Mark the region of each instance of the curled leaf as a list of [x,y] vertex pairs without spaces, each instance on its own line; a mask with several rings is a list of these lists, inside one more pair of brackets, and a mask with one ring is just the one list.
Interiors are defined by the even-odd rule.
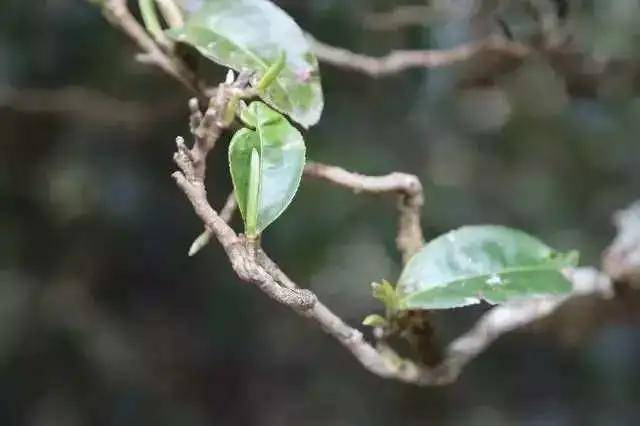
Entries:
[[245,223],[245,231],[248,236],[255,237],[280,216],[290,203],[298,189],[305,162],[305,145],[301,133],[287,121],[285,117],[261,102],[253,102],[243,114],[244,119],[250,122],[254,129],[242,128],[235,134],[229,146],[229,160],[231,174],[238,206]]

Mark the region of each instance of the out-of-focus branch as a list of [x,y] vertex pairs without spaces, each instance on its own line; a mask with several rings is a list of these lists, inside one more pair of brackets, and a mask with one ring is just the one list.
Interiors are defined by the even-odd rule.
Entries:
[[556,34],[547,34],[542,42],[531,46],[494,35],[483,40],[466,44],[449,49],[433,50],[395,50],[384,56],[376,57],[356,53],[346,49],[332,46],[310,38],[315,53],[322,62],[347,70],[358,72],[374,78],[380,78],[411,69],[446,67],[478,58],[484,59],[476,63],[480,65],[458,83],[464,87],[479,84],[483,85],[517,69],[531,54],[538,54],[546,59],[554,70],[564,79],[567,92],[574,96],[597,97],[602,95],[612,75],[624,76],[630,92],[635,93],[640,90],[640,66],[635,59],[613,59],[605,60],[594,57],[587,52],[581,52],[571,41],[571,37],[561,37]]
[[305,167],[304,174],[307,176],[325,180],[333,184],[350,189],[356,193],[370,193],[374,194],[393,193],[398,194],[398,208],[400,212],[398,231],[396,242],[405,263],[424,245],[424,239],[421,224],[421,212],[424,202],[422,185],[416,176],[397,172],[382,176],[368,176],[347,171],[339,167],[317,163],[308,163]]
[[503,37],[497,36],[491,36],[484,40],[463,45],[449,49],[435,50],[398,50],[381,57],[373,57],[352,52],[346,49],[332,46],[310,38],[314,52],[321,61],[338,67],[363,73],[373,77],[381,77],[414,68],[437,68],[451,65],[468,60],[481,54],[496,52],[515,58],[522,58],[530,53],[531,49],[523,44],[507,40]]
[[615,280],[628,282],[632,284],[636,284],[640,283],[640,200],[627,208],[616,213],[614,217],[614,222],[618,231],[617,237],[606,251],[604,255],[603,266],[605,272]]
[[391,10],[383,12],[371,13],[365,17],[364,24],[367,28],[378,31],[392,31],[411,26],[420,26],[425,25],[437,15],[455,15],[453,10],[443,11],[439,14],[432,5],[401,5]]
[[126,0],[104,0],[103,5],[103,11],[106,18],[111,24],[120,29],[132,39],[143,52],[142,62],[154,64],[194,92],[200,94],[205,93],[207,89],[197,78],[192,71],[187,68],[182,61],[174,56],[169,54],[155,42],[138,22],[128,9]]
[[148,108],[144,105],[136,102],[119,100],[98,91],[82,87],[72,86],[52,89],[0,88],[0,108],[8,108],[19,112],[34,113],[60,114],[77,116],[82,122],[120,124],[130,126],[138,125],[176,113],[175,102],[157,102],[154,108]]
[[[422,5],[400,5],[387,11],[370,13],[364,18],[364,24],[367,28],[378,31],[393,31],[412,26],[426,26],[435,22],[441,22],[467,18],[477,15],[485,19],[499,16],[504,7],[497,2],[493,2],[494,7],[491,11],[483,9],[481,1],[469,2],[439,2],[427,1]],[[554,1],[555,7],[548,6],[544,7],[537,0],[526,0],[522,2],[526,13],[539,25],[544,34],[551,29],[555,29],[559,26],[560,22],[565,20],[569,11],[567,1]]]
[[[213,235],[213,230],[206,228],[194,241],[190,247],[188,254],[191,258],[193,256],[203,249],[210,242]],[[230,222],[237,208],[237,203],[234,192],[229,194],[225,203],[219,214],[221,219],[228,223]]]
[[568,300],[585,296],[598,296],[606,298],[613,297],[613,289],[611,279],[594,268],[587,267],[568,270],[565,273],[573,285],[573,291],[569,295],[557,297],[547,297],[519,302],[507,303],[493,308],[480,318],[470,330],[450,343],[447,349],[444,361],[438,368],[441,379],[448,383],[455,381],[462,370],[467,364],[480,354],[498,338],[507,333],[530,324],[551,314]]
[[232,219],[233,215],[237,209],[237,202],[234,193],[230,193],[228,196],[226,201],[221,211],[220,212],[220,216],[225,222],[229,223]]

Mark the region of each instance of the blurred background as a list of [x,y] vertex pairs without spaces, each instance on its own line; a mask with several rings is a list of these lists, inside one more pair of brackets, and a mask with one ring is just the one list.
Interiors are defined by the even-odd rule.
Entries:
[[[188,134],[187,92],[160,71],[135,62],[132,42],[105,22],[98,8],[78,0],[0,0],[0,426],[149,425],[636,425],[640,423],[640,337],[637,312],[620,301],[589,301],[531,328],[506,335],[470,365],[453,386],[424,389],[374,377],[318,328],[239,281],[215,243],[192,259],[185,253],[202,226],[170,177],[175,136]],[[615,235],[610,215],[640,197],[640,3],[636,0],[571,0],[569,11],[540,0],[538,21],[524,1],[280,0],[278,4],[320,40],[374,56],[405,48],[448,48],[501,31],[535,47],[543,37],[569,37],[570,45],[515,61],[486,55],[448,68],[409,71],[378,79],[322,64],[326,106],[322,122],[307,134],[308,157],[365,173],[382,174],[397,170],[418,174],[426,189],[423,224],[429,238],[464,224],[499,223],[532,232],[559,249],[580,249],[583,264],[599,266],[601,253]],[[393,199],[356,196],[319,182],[305,181],[293,205],[264,238],[265,248],[296,281],[309,288],[353,326],[379,307],[369,295],[369,282],[384,278],[395,281],[402,266],[394,245],[396,215]],[[441,312],[435,317],[443,343],[467,329],[487,306]],[[218,207],[230,191],[224,143],[210,156],[209,195]],[[407,5],[424,6],[404,15],[379,15]],[[211,82],[225,73],[214,69]]]

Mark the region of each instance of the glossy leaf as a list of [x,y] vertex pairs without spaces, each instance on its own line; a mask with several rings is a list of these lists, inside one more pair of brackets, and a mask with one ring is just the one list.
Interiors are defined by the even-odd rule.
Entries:
[[295,121],[306,127],[313,125],[318,122],[323,108],[323,98],[319,75],[317,58],[311,53],[309,44],[302,31],[286,13],[268,0],[209,0],[188,16],[186,23],[182,28],[169,30],[168,35],[175,40],[190,44],[212,61],[236,70],[249,69],[256,72],[254,83],[258,81],[277,60],[284,53],[286,60],[285,66],[270,85],[260,93],[261,98],[270,105],[280,111],[287,114]]
[[425,245],[408,263],[401,275],[396,289],[404,309],[443,309],[476,304],[483,300],[493,304],[529,297],[563,294],[571,291],[571,283],[559,272],[562,268],[575,265],[578,253],[559,254],[539,240],[521,231],[499,226],[487,225],[464,227],[441,236]]
[[[233,137],[229,147],[229,161],[234,190],[240,211],[245,222],[245,230],[249,236],[256,236],[280,216],[290,203],[298,189],[305,162],[305,145],[301,133],[287,121],[285,117],[262,102],[252,102],[243,114],[243,118],[255,129],[242,128]],[[257,195],[257,202],[253,201]]]

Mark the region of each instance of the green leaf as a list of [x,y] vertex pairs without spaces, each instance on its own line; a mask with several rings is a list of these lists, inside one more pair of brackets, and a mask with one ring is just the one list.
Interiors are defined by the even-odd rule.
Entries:
[[396,291],[401,299],[402,309],[444,309],[480,303],[481,299],[493,304],[529,297],[563,294],[571,291],[571,283],[559,272],[563,267],[574,266],[577,262],[577,252],[562,254],[554,251],[539,240],[521,231],[499,226],[486,225],[464,227],[441,236],[428,243],[409,261],[401,275]]
[[162,39],[163,35],[162,29],[157,15],[155,1],[153,0],[138,0],[138,4],[144,24],[146,28],[153,37],[157,40]]
[[383,303],[386,309],[387,316],[391,316],[398,309],[399,305],[399,301],[397,293],[392,284],[385,280],[379,283],[375,282],[371,284],[372,291],[373,297],[377,299]]
[[366,317],[362,320],[362,325],[373,327],[384,327],[388,326],[388,322],[385,318],[380,315],[376,314],[371,314]]
[[324,105],[317,61],[304,34],[291,17],[271,2],[266,0],[208,0],[199,8],[189,15],[184,26],[167,32],[172,39],[190,44],[199,50],[204,56],[217,63],[236,70],[248,69],[256,72],[254,85],[281,56],[285,54],[286,62],[273,83],[260,92],[261,99],[278,110],[289,115],[292,119],[306,127],[316,124],[319,120]]
[[255,101],[251,103],[243,116],[250,117],[253,129],[244,128],[236,132],[229,145],[229,161],[234,190],[240,211],[245,222],[245,231],[248,236],[255,237],[280,216],[290,203],[298,189],[305,162],[305,146],[303,138],[299,131],[288,122],[286,118],[263,103]]

